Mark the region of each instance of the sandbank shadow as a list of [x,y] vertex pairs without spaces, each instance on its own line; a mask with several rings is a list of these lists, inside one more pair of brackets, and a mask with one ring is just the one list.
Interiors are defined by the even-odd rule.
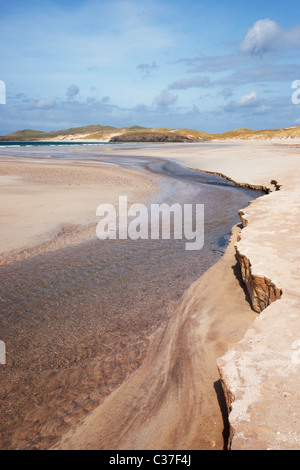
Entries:
[[228,416],[228,411],[225,397],[221,382],[221,380],[219,380],[214,383],[214,387],[217,397],[222,416],[223,422],[223,429],[222,436],[223,434],[224,445],[223,450],[228,450],[228,446],[230,433],[230,426]]

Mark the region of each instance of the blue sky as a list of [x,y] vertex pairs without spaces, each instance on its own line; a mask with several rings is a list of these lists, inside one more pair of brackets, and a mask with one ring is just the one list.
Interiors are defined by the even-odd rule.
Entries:
[[145,0],[141,1],[131,0],[77,0],[17,1],[1,3],[0,30],[0,79],[6,83],[6,105],[0,105],[0,134],[31,128],[46,131],[93,124],[112,125],[118,127],[137,125],[152,127],[190,128],[211,132],[223,132],[234,128],[247,127],[255,129],[284,127],[300,125],[300,107],[292,103],[292,83],[300,78],[300,1],[245,1]]

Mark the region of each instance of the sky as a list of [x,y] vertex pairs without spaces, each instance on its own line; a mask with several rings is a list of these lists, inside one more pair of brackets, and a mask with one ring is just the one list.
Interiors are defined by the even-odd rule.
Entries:
[[292,102],[295,83],[300,86],[300,1],[264,0],[211,0],[207,2],[199,0],[38,0],[13,0],[0,2],[0,103],[5,83],[6,103],[0,105],[0,136],[21,129],[32,129],[48,131],[95,124],[119,127],[138,125],[148,127],[190,128],[213,133],[219,133],[238,128],[265,129],[300,125],[300,106]]

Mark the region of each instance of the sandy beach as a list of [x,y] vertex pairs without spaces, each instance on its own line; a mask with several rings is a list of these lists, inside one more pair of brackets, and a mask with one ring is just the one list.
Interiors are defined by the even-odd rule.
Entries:
[[[206,171],[221,173],[241,184],[248,184],[269,189],[271,193],[255,201],[241,214],[245,225],[234,250],[234,236],[224,258],[190,288],[170,322],[153,336],[148,354],[141,368],[135,373],[97,409],[84,419],[81,425],[67,433],[56,448],[180,449],[221,448],[223,444],[220,422],[221,416],[217,391],[211,392],[221,376],[229,413],[230,435],[227,444],[233,449],[297,449],[299,444],[299,390],[298,386],[299,368],[299,245],[299,151],[296,145],[269,142],[235,142],[212,147],[174,146],[165,150],[160,147],[158,153],[164,157],[176,158],[187,166]],[[236,251],[240,260],[249,260],[248,270],[240,263],[249,295],[262,301],[259,315],[251,308],[244,283],[239,280]],[[281,299],[273,302],[270,284],[281,290]],[[215,433],[213,423],[219,429]]]
[[123,194],[128,196],[129,203],[144,202],[159,189],[153,178],[138,171],[127,169],[121,169],[116,165],[108,163],[98,163],[62,162],[58,160],[40,159],[36,161],[28,159],[16,159],[2,157],[0,164],[0,188],[1,202],[0,219],[1,227],[0,242],[1,264],[25,258],[32,255],[47,251],[53,251],[64,246],[69,246],[95,236],[95,226],[99,219],[96,216],[96,210],[99,204],[106,203],[117,205],[119,195]]
[[[141,366],[134,372],[96,408],[81,418],[81,422],[70,428],[53,449],[222,449],[295,448],[299,445],[299,426],[300,400],[298,387],[299,367],[299,210],[299,148],[288,143],[258,142],[229,142],[220,144],[156,145],[138,149],[121,150],[123,153],[176,159],[187,167],[224,175],[239,184],[263,188],[271,193],[256,200],[247,209],[240,207],[244,227],[234,227],[230,244],[223,258],[187,290],[172,316],[153,333]],[[1,246],[5,263],[30,255],[32,250],[49,249],[50,237],[64,226],[83,225],[85,230],[75,237],[76,241],[86,238],[89,225],[95,223],[94,214],[86,210],[101,203],[109,194],[113,203],[122,188],[130,189],[132,197],[146,198],[157,190],[155,181],[139,172],[102,164],[85,167],[78,163],[41,163],[34,167],[28,162],[1,161],[0,186],[4,200],[1,213],[4,228],[9,221],[10,228],[1,233]],[[24,195],[20,206],[16,206],[16,193]],[[62,197],[68,202],[57,212]],[[68,232],[63,243],[72,243]],[[229,424],[222,383],[229,413]],[[70,189],[65,186],[71,175]],[[57,196],[53,199],[53,187]]]
[[1,3],[0,156],[0,450],[100,450],[100,464],[119,465],[197,465],[198,451],[271,450],[300,450],[300,33],[299,0],[251,1],[235,2],[104,0],[53,0]]

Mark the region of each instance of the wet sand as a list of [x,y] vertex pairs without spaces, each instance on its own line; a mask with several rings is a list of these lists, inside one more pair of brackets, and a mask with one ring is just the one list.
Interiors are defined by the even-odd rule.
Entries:
[[1,229],[0,236],[1,265],[37,254],[55,250],[64,246],[69,246],[95,236],[95,226],[99,219],[95,217],[98,204],[109,203],[116,205],[120,194],[128,195],[129,204],[136,202],[146,202],[151,195],[160,190],[155,178],[132,169],[120,169],[117,165],[99,162],[91,162],[87,165],[79,162],[68,162],[47,158],[32,159],[28,158],[21,159],[1,156],[0,169],[0,195],[1,199],[0,218]]
[[[84,223],[79,238],[75,223],[65,232],[66,238],[56,237],[64,215],[59,212],[57,218],[52,219],[52,230],[38,233],[44,242],[36,247],[32,244],[25,251],[18,244],[9,254],[2,269],[3,310],[7,313],[2,325],[9,352],[7,366],[1,367],[2,377],[1,403],[2,413],[2,448],[32,448],[47,449],[71,430],[93,410],[103,406],[114,391],[123,383],[129,383],[129,376],[143,364],[148,354],[152,354],[150,376],[156,371],[154,363],[160,350],[152,351],[154,333],[162,322],[161,330],[167,342],[164,347],[171,347],[173,342],[168,332],[178,300],[194,281],[221,256],[210,249],[201,253],[201,263],[194,254],[184,265],[175,245],[164,254],[154,244],[149,254],[144,251],[150,273],[131,272],[122,282],[117,278],[104,288],[106,293],[99,306],[99,285],[91,282],[91,272],[98,279],[97,268],[104,269],[112,263],[112,258],[103,258],[100,252],[96,258],[92,240],[83,251],[77,243],[89,234],[89,222],[84,207],[75,205],[72,221]],[[28,207],[36,202],[35,191],[28,190],[37,187],[39,200],[53,204],[52,194],[58,192],[63,198],[67,181],[71,184],[72,192],[78,191],[75,200],[86,197],[86,204],[99,204],[98,195],[106,195],[108,188],[112,196],[134,185],[136,197],[149,197],[162,175],[158,167],[155,178],[140,172],[105,164],[35,161],[34,165],[28,159],[23,162],[10,161],[3,162],[4,188],[13,194],[19,184],[17,193],[27,196]],[[201,448],[223,448],[223,421],[217,395],[211,381],[217,379],[212,361],[200,366],[204,389],[199,404],[203,426]],[[211,242],[218,246],[218,233],[223,233],[222,225],[230,224],[231,211],[227,204],[232,188],[211,185],[205,191],[207,202],[218,194],[228,212],[228,221],[220,207],[211,205],[210,224]],[[129,260],[134,256],[135,247],[114,246],[114,252],[117,257],[112,264],[121,267],[123,256]],[[197,196],[189,175],[184,175],[187,183],[177,183],[172,192],[178,195],[183,185],[192,201]],[[110,306],[110,291],[115,282],[125,293],[118,298],[119,305]],[[128,437],[133,446],[150,447],[154,441],[146,431],[142,440],[134,445],[134,438]],[[184,352],[184,364],[188,364],[189,350],[185,349],[183,337],[179,351]],[[108,312],[118,307],[117,321],[112,322]],[[175,377],[180,373],[180,357],[173,368]],[[122,444],[110,439],[105,446],[115,448]],[[165,264],[171,265],[172,276],[164,274]],[[36,210],[37,220],[43,220],[43,212]],[[85,184],[88,179],[92,194],[88,194]],[[212,329],[210,338],[218,337],[218,333]],[[124,405],[119,395],[117,408]],[[188,399],[191,415],[194,404]],[[207,441],[208,426],[213,431]],[[77,282],[73,270],[80,272]],[[125,394],[126,403],[132,400]],[[55,235],[51,246],[51,233]],[[162,447],[166,442],[164,437],[161,441]],[[136,397],[141,393],[137,386]],[[168,379],[163,389],[168,388]],[[149,407],[149,418],[153,415]],[[99,180],[103,185],[97,188]],[[206,392],[208,399],[204,406]],[[133,399],[132,406],[138,406]],[[124,181],[131,186],[126,188]]]
[[[116,165],[105,163],[62,162],[58,160],[36,159],[15,159],[2,156],[0,166],[1,221],[0,244],[0,258],[2,282],[0,299],[1,313],[1,339],[5,340],[7,349],[7,365],[0,366],[1,378],[0,407],[1,416],[0,449],[35,448],[40,440],[40,448],[47,448],[75,421],[97,405],[129,373],[140,365],[148,343],[145,332],[138,321],[133,321],[131,327],[116,337],[118,324],[114,330],[102,320],[101,324],[89,311],[89,302],[85,303],[86,314],[84,318],[79,284],[71,289],[73,300],[63,284],[67,279],[55,279],[70,261],[67,253],[61,257],[61,268],[54,262],[51,253],[64,250],[95,238],[96,208],[101,203],[117,203],[120,194],[126,194],[130,203],[145,202],[160,189],[155,178],[132,169],[121,169]],[[58,297],[58,293],[52,295],[48,292],[56,281],[56,287],[60,284],[65,304]],[[76,282],[74,274],[70,268],[68,277]],[[32,304],[38,300],[39,304],[32,312]],[[74,300],[74,291],[78,293],[78,300]],[[31,278],[35,273],[40,273],[36,279]],[[96,294],[91,292],[91,303]],[[80,270],[82,266],[76,266],[74,270]]]
[[151,337],[146,356],[140,368],[131,376],[96,409],[83,419],[81,424],[68,432],[53,449],[69,449],[178,450],[222,450],[226,446],[228,427],[225,405],[215,359],[226,351],[229,343],[239,341],[256,316],[246,299],[246,295],[240,284],[239,273],[234,248],[234,242],[240,229],[236,227],[232,240],[223,258],[188,289],[172,317],[159,328]]

